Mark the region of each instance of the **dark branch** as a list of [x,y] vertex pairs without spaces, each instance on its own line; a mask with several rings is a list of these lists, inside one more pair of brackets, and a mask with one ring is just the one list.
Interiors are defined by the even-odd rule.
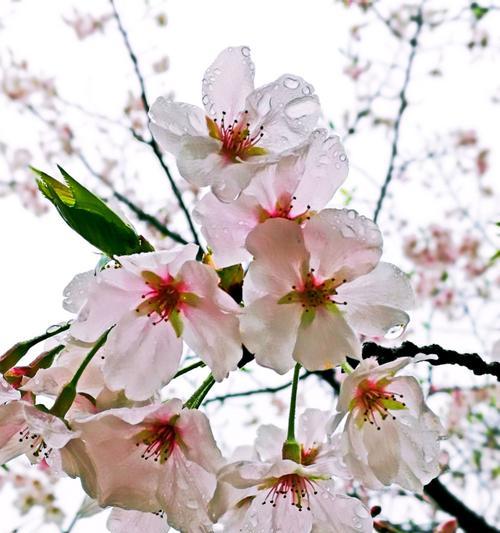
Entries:
[[492,375],[500,382],[500,362],[495,362],[487,363],[476,353],[460,353],[454,350],[446,349],[436,344],[429,345],[420,347],[409,341],[405,341],[399,347],[389,348],[370,342],[364,344],[362,354],[364,358],[375,356],[380,364],[386,363],[401,357],[414,357],[419,354],[430,355],[436,355],[438,359],[430,359],[426,361],[435,366],[449,364],[459,365],[467,368],[477,375]]
[[[198,235],[190,214],[184,201],[181,192],[177,186],[169,168],[164,161],[161,150],[153,137],[149,140],[145,139],[141,141],[150,146],[154,154],[159,162],[169,181],[170,185],[179,205],[185,216],[194,239],[195,243],[201,246]],[[140,69],[137,57],[132,47],[127,33],[125,30],[120,17],[116,8],[114,0],[109,0],[113,11],[113,15],[117,23],[118,27],[134,69],[134,71],[140,87],[140,95],[146,115],[150,107],[147,96],[144,79]]]
[[424,492],[435,501],[438,506],[443,510],[456,518],[461,528],[468,533],[499,533],[499,530],[490,525],[480,516],[464,505],[464,503],[456,497],[436,478],[429,483],[424,489]]
[[407,99],[407,92],[421,31],[424,23],[422,12],[422,8],[420,8],[415,18],[417,26],[414,34],[409,43],[411,48],[407,63],[403,85],[399,95],[399,108],[394,127],[394,134],[391,149],[389,164],[386,176],[379,195],[374,214],[374,221],[376,222],[380,213],[384,200],[386,196],[388,187],[394,175],[395,162],[399,151],[399,138],[401,121],[408,104]]

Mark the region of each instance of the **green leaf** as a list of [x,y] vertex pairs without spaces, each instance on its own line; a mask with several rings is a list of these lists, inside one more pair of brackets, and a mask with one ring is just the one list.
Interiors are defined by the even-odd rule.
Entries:
[[51,201],[67,224],[88,242],[110,257],[117,255],[128,255],[136,253],[154,251],[153,247],[128,224],[108,207],[106,203],[75,180],[62,168],[58,167],[66,183],[60,182],[42,171],[32,168],[37,175],[37,184],[44,196]]
[[242,299],[242,287],[244,275],[244,271],[241,264],[236,264],[217,270],[217,273],[220,279],[219,285],[221,289],[228,293],[238,303],[240,303]]
[[482,18],[487,14],[489,10],[487,7],[483,7],[479,5],[475,2],[473,2],[470,7],[472,12],[476,19],[476,20],[480,20]]

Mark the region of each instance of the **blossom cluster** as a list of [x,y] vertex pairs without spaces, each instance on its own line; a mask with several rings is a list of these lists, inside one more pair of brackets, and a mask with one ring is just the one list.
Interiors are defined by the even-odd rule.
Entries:
[[[26,367],[9,364],[22,345],[17,345],[0,360],[3,377],[0,386],[0,464],[24,453],[33,462],[43,462],[59,473],[79,478],[86,493],[101,507],[113,507],[108,524],[110,531],[166,531],[171,527],[183,532],[211,531],[217,522],[228,532],[371,532],[372,516],[360,499],[341,492],[336,478],[353,478],[371,490],[394,484],[417,493],[439,473],[439,440],[444,432],[438,418],[428,407],[417,379],[396,374],[410,363],[409,357],[379,365],[375,358],[362,359],[360,336],[381,337],[404,332],[414,297],[408,277],[396,266],[382,261],[382,234],[375,223],[353,210],[326,207],[348,174],[348,159],[338,136],[318,126],[322,109],[312,86],[299,76],[287,74],[262,87],[254,88],[254,69],[248,46],[225,49],[207,70],[202,81],[202,108],[159,98],[150,109],[151,131],[158,145],[175,156],[180,174],[193,186],[210,188],[193,209],[210,251],[190,243],[177,248],[103,257],[95,271],[78,274],[66,289],[64,305],[76,318],[52,337],[46,351]],[[288,431],[272,426],[260,426],[255,445],[237,449],[229,459],[221,453],[206,415],[199,408],[214,383],[229,379],[251,361],[282,374],[294,369]],[[312,373],[341,367],[345,370],[335,413],[307,408],[295,429],[296,394],[301,368]],[[211,373],[190,398],[167,397],[163,390],[172,380],[196,367],[207,366]],[[187,352],[200,359],[186,368],[180,365]],[[39,397],[56,400],[50,408],[40,404]]]

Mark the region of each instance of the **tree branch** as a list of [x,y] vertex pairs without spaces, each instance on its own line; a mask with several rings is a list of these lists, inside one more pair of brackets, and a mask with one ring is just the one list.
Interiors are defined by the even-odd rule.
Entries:
[[499,530],[490,525],[480,516],[470,509],[460,500],[455,496],[436,478],[424,487],[424,492],[435,501],[438,506],[443,510],[456,518],[461,528],[468,533],[499,533]]
[[[179,205],[185,216],[192,234],[194,242],[201,248],[201,244],[195,227],[188,209],[182,197],[182,194],[175,182],[169,168],[164,161],[161,150],[152,136],[150,140],[144,139],[141,141],[150,146],[154,154],[159,162],[169,181],[170,185]],[[120,17],[116,8],[114,0],[109,0],[113,11],[113,16],[117,23],[119,31],[122,36],[124,43],[133,66],[136,77],[140,87],[140,95],[146,115],[150,108],[147,97],[144,79],[140,69],[137,57],[132,47],[127,33],[125,30]]]
[[376,222],[380,213],[387,191],[389,185],[392,180],[394,173],[395,162],[398,155],[399,147],[399,138],[401,121],[408,104],[406,96],[411,74],[418,45],[418,42],[424,21],[421,6],[415,18],[417,26],[414,34],[409,42],[411,49],[406,67],[403,85],[399,95],[399,108],[394,127],[394,132],[388,169],[384,182],[381,188],[379,197],[375,208],[373,220]]
[[450,364],[458,365],[467,368],[477,375],[492,375],[500,382],[500,362],[495,362],[487,363],[476,353],[460,353],[454,350],[446,349],[437,344],[433,344],[420,347],[409,341],[405,341],[398,347],[392,348],[384,347],[372,342],[368,342],[363,345],[362,356],[365,358],[375,356],[380,364],[386,363],[402,357],[414,357],[419,354],[430,355],[436,355],[438,359],[430,359],[426,361],[435,366]]

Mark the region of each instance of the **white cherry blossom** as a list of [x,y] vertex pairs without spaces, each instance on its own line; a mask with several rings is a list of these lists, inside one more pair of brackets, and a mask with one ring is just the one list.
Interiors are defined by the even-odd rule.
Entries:
[[107,528],[112,533],[167,533],[170,529],[162,513],[145,513],[140,511],[120,509],[121,508],[113,508],[107,521]]
[[318,99],[312,86],[298,76],[285,74],[272,83],[254,89],[254,68],[248,46],[226,48],[222,51],[205,73],[202,84],[202,101],[204,110],[192,105],[170,101],[159,97],[150,109],[151,129],[153,136],[163,149],[175,155],[180,173],[187,180],[198,187],[211,186],[214,193],[220,200],[230,202],[237,198],[250,182],[252,178],[283,154],[304,142],[316,126],[320,111]]
[[221,519],[228,531],[240,531],[248,533],[285,531],[289,533],[358,533],[371,531],[372,521],[368,511],[359,500],[337,493],[331,476],[340,468],[335,453],[327,442],[325,431],[328,413],[309,408],[300,418],[298,440],[301,444],[301,463],[282,458],[282,446],[286,433],[275,426],[260,426],[256,446],[257,459],[241,460],[229,464],[222,468],[218,475],[218,487],[210,506],[213,520]]
[[223,465],[223,460],[215,442],[206,416],[197,410],[183,409],[181,400],[174,399],[164,403],[135,408],[113,409],[74,421],[73,426],[82,433],[80,439],[71,442],[63,452],[63,467],[71,477],[80,477],[85,491],[103,507],[112,506],[149,513],[164,513],[169,524],[174,528],[188,532],[211,531],[211,522],[208,516],[207,505],[215,490],[217,470]]
[[243,341],[259,363],[283,374],[291,369],[296,361],[309,370],[322,370],[341,364],[347,356],[357,358],[361,355],[358,334],[371,335],[383,335],[398,329],[402,332],[410,319],[404,310],[413,304],[413,293],[407,277],[394,265],[379,262],[382,251],[382,238],[379,230],[373,222],[351,210],[326,209],[310,219],[303,228],[291,221],[282,219],[268,220],[253,230],[247,238],[246,247],[254,257],[244,281],[243,296],[246,307],[240,321]]
[[385,364],[379,365],[374,357],[362,361],[354,371],[346,377],[342,383],[337,408],[339,414],[335,423],[348,414],[343,433],[343,452],[344,459],[353,476],[369,488],[378,489],[394,483],[410,491],[422,493],[423,486],[439,474],[439,439],[445,432],[438,418],[426,405],[420,385],[413,376],[394,376],[397,372],[411,362],[411,358],[402,358]]
[[52,458],[52,452],[57,452],[62,448],[72,439],[78,436],[78,433],[68,429],[62,420],[51,414],[41,411],[32,404],[23,400],[15,400],[0,406],[0,464],[3,464],[20,455],[25,454],[34,462]]
[[222,204],[212,192],[207,193],[198,204],[194,212],[195,219],[199,222],[208,244],[214,252],[214,259],[217,265],[222,267],[248,260],[252,257],[245,248],[245,241],[250,231],[262,222],[271,218],[285,218],[301,224],[326,205],[346,178],[348,170],[347,157],[338,136],[329,134],[326,130],[315,130],[310,139],[298,152],[283,157],[275,164],[267,166],[250,184],[237,200],[227,205]]
[[238,328],[239,307],[230,296],[218,287],[219,278],[213,269],[195,260],[198,247],[187,245],[177,250],[138,254],[118,257],[116,264],[99,272],[89,290],[87,301],[70,330],[72,335],[84,341],[95,341],[103,331],[115,324],[108,337],[104,356],[103,373],[106,384],[112,390],[124,389],[126,395],[133,400],[145,400],[171,379],[178,369],[184,342],[210,367],[216,380],[223,380],[230,371],[235,369],[241,356],[241,344]]

